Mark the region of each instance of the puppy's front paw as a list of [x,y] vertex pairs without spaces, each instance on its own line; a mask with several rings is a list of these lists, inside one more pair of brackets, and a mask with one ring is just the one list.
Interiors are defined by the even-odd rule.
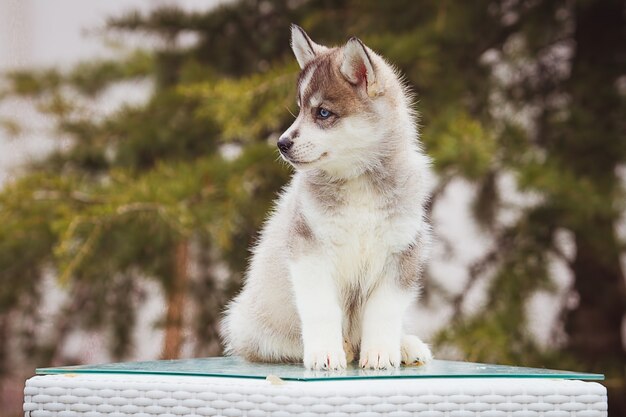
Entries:
[[400,349],[380,348],[371,348],[369,349],[363,349],[360,354],[360,359],[359,364],[361,368],[368,369],[390,369],[397,368],[400,364],[401,358]]
[[346,369],[346,356],[343,349],[336,349],[334,350],[317,350],[305,353],[304,358],[304,365],[307,369],[314,370],[335,370]]
[[418,337],[411,335],[404,335],[402,338],[401,349],[402,363],[406,365],[423,365],[433,360],[433,356],[427,344],[421,341]]

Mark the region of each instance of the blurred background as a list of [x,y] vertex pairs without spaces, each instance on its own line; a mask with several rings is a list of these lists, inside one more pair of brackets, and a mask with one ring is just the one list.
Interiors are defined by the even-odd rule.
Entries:
[[611,416],[626,415],[625,285],[626,247],[626,3],[612,0],[342,1],[307,0],[181,1],[2,0],[0,8],[0,406],[8,416],[20,415],[23,383],[39,366],[220,355],[217,325],[223,306],[240,288],[248,254],[274,198],[290,176],[290,169],[278,160],[274,142],[294,118],[297,65],[289,47],[289,24],[298,23],[319,43],[338,46],[354,34],[397,66],[416,93],[421,138],[439,176],[429,208],[437,239],[435,254],[424,279],[422,300],[410,311],[409,329],[432,343],[436,357],[606,373]]

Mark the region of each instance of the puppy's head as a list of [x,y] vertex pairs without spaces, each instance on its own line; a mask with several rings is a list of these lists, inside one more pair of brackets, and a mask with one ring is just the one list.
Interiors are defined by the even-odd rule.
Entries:
[[295,121],[280,138],[277,145],[283,158],[299,170],[320,169],[339,177],[347,177],[360,174],[384,152],[387,145],[383,138],[393,123],[393,104],[384,96],[393,72],[383,60],[356,38],[351,39],[342,47],[328,48],[312,41],[301,27],[291,25],[291,47],[302,70],[298,78],[297,103],[300,109]]

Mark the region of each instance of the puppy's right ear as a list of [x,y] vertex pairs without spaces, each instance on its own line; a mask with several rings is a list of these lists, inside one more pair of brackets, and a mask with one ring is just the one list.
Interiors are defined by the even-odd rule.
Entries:
[[327,48],[312,41],[302,28],[292,23],[291,28],[291,46],[297,61],[302,70],[310,61],[314,59],[317,54],[327,49]]

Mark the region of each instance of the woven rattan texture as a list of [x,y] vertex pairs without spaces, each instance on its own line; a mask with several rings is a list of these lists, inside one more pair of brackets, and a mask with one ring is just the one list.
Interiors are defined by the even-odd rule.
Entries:
[[314,382],[289,382],[279,385],[260,380],[221,378],[136,375],[57,375],[37,376],[26,381],[24,410],[27,417],[113,417],[139,416],[144,417],[215,416],[373,416],[468,417],[472,416],[495,417],[513,416],[520,417],[603,417],[607,415],[606,389],[598,383],[569,380],[558,380],[491,378],[485,379],[403,379]]

